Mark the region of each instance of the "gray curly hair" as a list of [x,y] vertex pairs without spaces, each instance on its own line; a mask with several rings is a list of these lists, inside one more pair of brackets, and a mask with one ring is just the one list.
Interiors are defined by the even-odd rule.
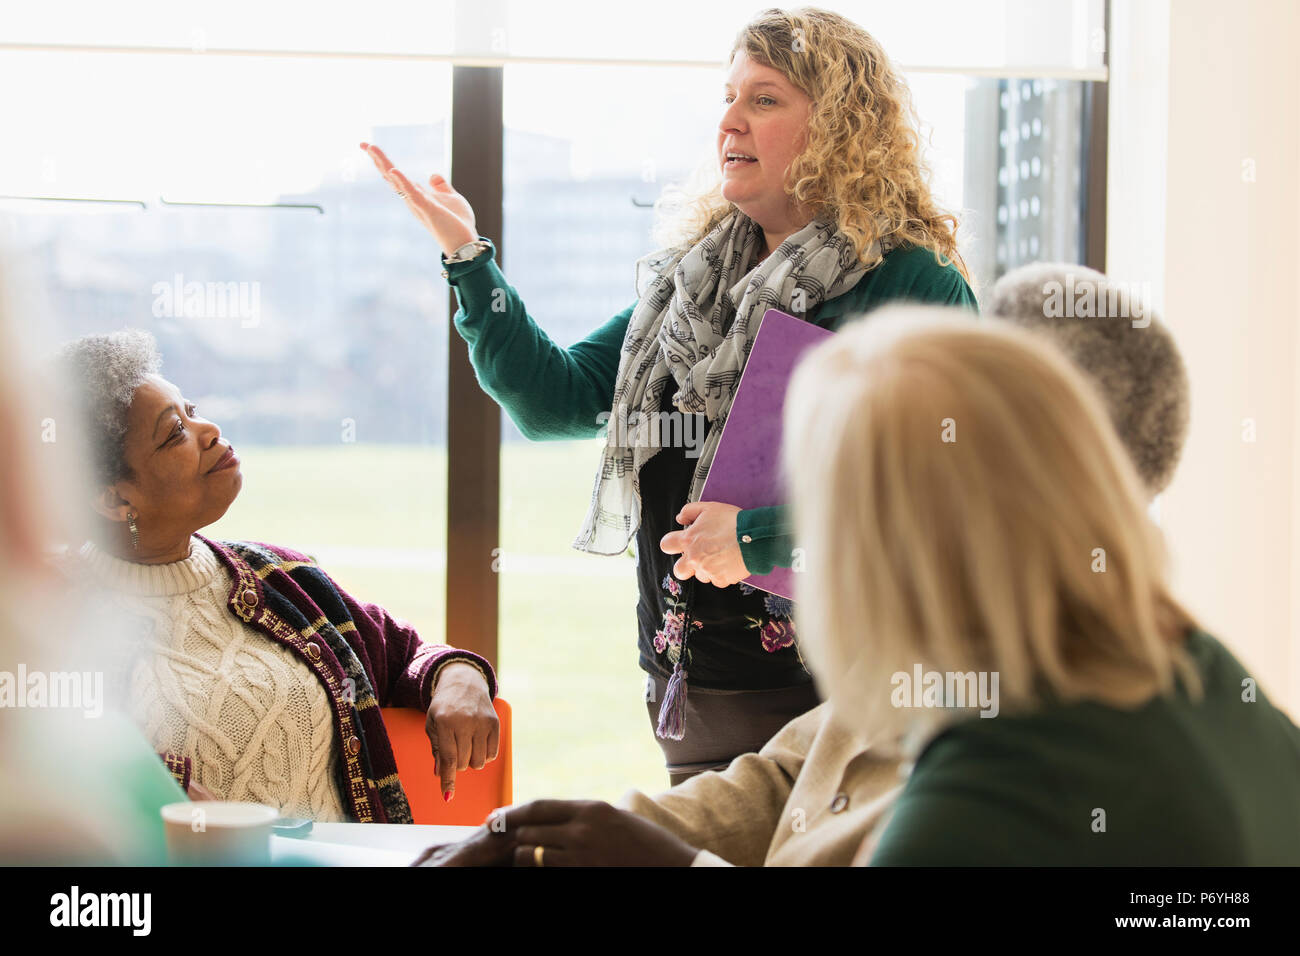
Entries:
[[[1059,263],[1033,263],[1005,273],[991,288],[985,314],[1045,334],[1081,368],[1097,386],[1117,431],[1152,497],[1170,483],[1186,440],[1190,414],[1189,384],[1183,360],[1171,333],[1126,287],[1098,271],[1077,264]],[[1048,300],[1088,286],[1096,303],[1091,317],[1053,317]],[[1150,324],[1138,325],[1131,320],[1139,316]]]
[[124,455],[124,441],[127,431],[127,415],[135,390],[147,377],[160,371],[162,362],[154,337],[148,332],[137,329],[126,329],[107,334],[86,335],[60,348],[57,360],[65,381],[74,392],[89,451],[93,454],[97,485],[108,486],[133,476]]

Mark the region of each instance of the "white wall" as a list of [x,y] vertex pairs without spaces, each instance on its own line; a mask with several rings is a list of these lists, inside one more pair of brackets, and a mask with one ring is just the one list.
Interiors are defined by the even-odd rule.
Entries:
[[[1275,701],[1300,715],[1300,187],[1300,5],[1291,0],[1257,0],[1228,4],[1214,0],[1115,0],[1112,14],[1107,271],[1124,280],[1150,282],[1153,300],[1178,338],[1193,386],[1191,430],[1177,476],[1159,505],[1173,558],[1175,587],[1190,609],[1244,661]],[[1247,420],[1254,421],[1255,441],[1243,440]]]

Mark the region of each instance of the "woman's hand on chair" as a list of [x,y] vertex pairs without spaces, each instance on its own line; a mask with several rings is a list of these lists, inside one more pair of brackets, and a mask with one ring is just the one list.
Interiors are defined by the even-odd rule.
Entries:
[[474,212],[465,197],[456,191],[448,181],[436,173],[430,176],[428,188],[413,182],[397,169],[378,146],[362,143],[361,148],[369,155],[381,174],[421,223],[435,238],[446,255],[450,255],[461,246],[478,238]]
[[670,532],[661,539],[661,548],[665,553],[682,555],[673,566],[673,574],[681,580],[693,575],[698,581],[724,589],[751,575],[744,563],[737,538],[737,518],[740,508],[720,502],[692,502],[685,505],[677,515],[677,521],[685,526],[682,531]]
[[440,777],[445,800],[450,800],[455,788],[456,772],[468,769],[479,769],[498,756],[500,725],[485,678],[476,667],[467,663],[453,662],[446,665],[439,673],[426,719],[426,728],[436,760],[436,771]]

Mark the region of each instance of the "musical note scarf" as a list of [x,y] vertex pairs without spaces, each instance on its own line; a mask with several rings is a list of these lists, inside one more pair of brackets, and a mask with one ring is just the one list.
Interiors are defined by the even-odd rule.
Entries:
[[[819,304],[852,288],[866,271],[850,239],[826,218],[816,218],[783,241],[766,259],[754,266],[764,247],[761,227],[737,208],[690,249],[662,249],[636,261],[637,302],[625,333],[603,452],[584,526],[572,545],[577,550],[606,555],[624,554],[639,524],[641,511],[640,468],[661,448],[658,424],[664,388],[673,388],[672,404],[683,413],[705,413],[709,426],[692,481],[688,501],[698,501],[761,317],[772,307],[805,319]],[[877,241],[867,258],[877,263],[888,246]]]

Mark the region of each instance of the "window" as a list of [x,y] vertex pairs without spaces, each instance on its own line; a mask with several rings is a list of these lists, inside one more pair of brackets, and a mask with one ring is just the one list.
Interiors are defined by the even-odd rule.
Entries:
[[[504,271],[536,322],[561,346],[572,345],[636,300],[633,262],[653,249],[651,204],[668,181],[681,180],[704,155],[711,155],[721,95],[721,75],[712,70],[517,64],[504,70]],[[637,594],[634,559],[588,555],[571,548],[585,516],[604,440],[527,443],[503,414],[501,461],[503,550],[500,581],[501,664],[519,708],[531,718],[515,723],[516,779],[534,795],[617,798],[630,786],[653,792],[666,786],[662,755],[652,737],[643,696],[644,676],[637,666]],[[629,110],[628,103],[673,104],[671,109]]]
[[[242,0],[184,5],[142,0],[127,15],[92,2],[53,2],[0,13],[0,86],[41,94],[0,99],[0,126],[15,144],[0,172],[0,225],[45,289],[58,338],[135,324],[155,331],[165,356],[165,369],[246,454],[242,497],[211,533],[272,541],[314,553],[343,586],[413,622],[427,640],[458,642],[445,628],[447,562],[467,562],[499,583],[501,690],[514,707],[516,800],[552,795],[615,798],[628,788],[662,789],[662,757],[651,735],[637,660],[633,559],[594,557],[570,548],[588,504],[602,440],[528,444],[506,419],[502,425],[500,562],[446,553],[448,390],[448,293],[437,266],[437,247],[356,148],[360,140],[378,142],[409,175],[449,174],[452,68],[467,61],[502,71],[504,134],[503,269],[540,325],[561,345],[570,345],[634,301],[633,262],[651,249],[652,201],[714,151],[723,58],[755,4],[670,1],[636,23],[607,6],[573,2],[375,0],[362,12],[337,0],[273,5]],[[881,42],[912,87],[938,203],[960,217],[962,253],[981,288],[1022,261],[1083,259],[1090,92],[1104,88],[1104,3],[1092,0],[1045,5],[1024,0],[939,0],[921,6],[865,2],[827,4],[867,27]]]
[[312,553],[343,586],[413,622],[428,640],[443,639],[447,311],[434,245],[357,147],[361,140],[381,141],[395,160],[415,167],[446,165],[450,70],[442,64],[240,57],[0,52],[0,86],[42,88],[41,98],[6,97],[0,105],[0,126],[26,148],[11,155],[0,174],[0,196],[0,205],[10,236],[44,285],[57,340],[134,325],[154,332],[163,354],[165,372],[242,451],[245,486],[228,515],[204,533],[267,541]]

